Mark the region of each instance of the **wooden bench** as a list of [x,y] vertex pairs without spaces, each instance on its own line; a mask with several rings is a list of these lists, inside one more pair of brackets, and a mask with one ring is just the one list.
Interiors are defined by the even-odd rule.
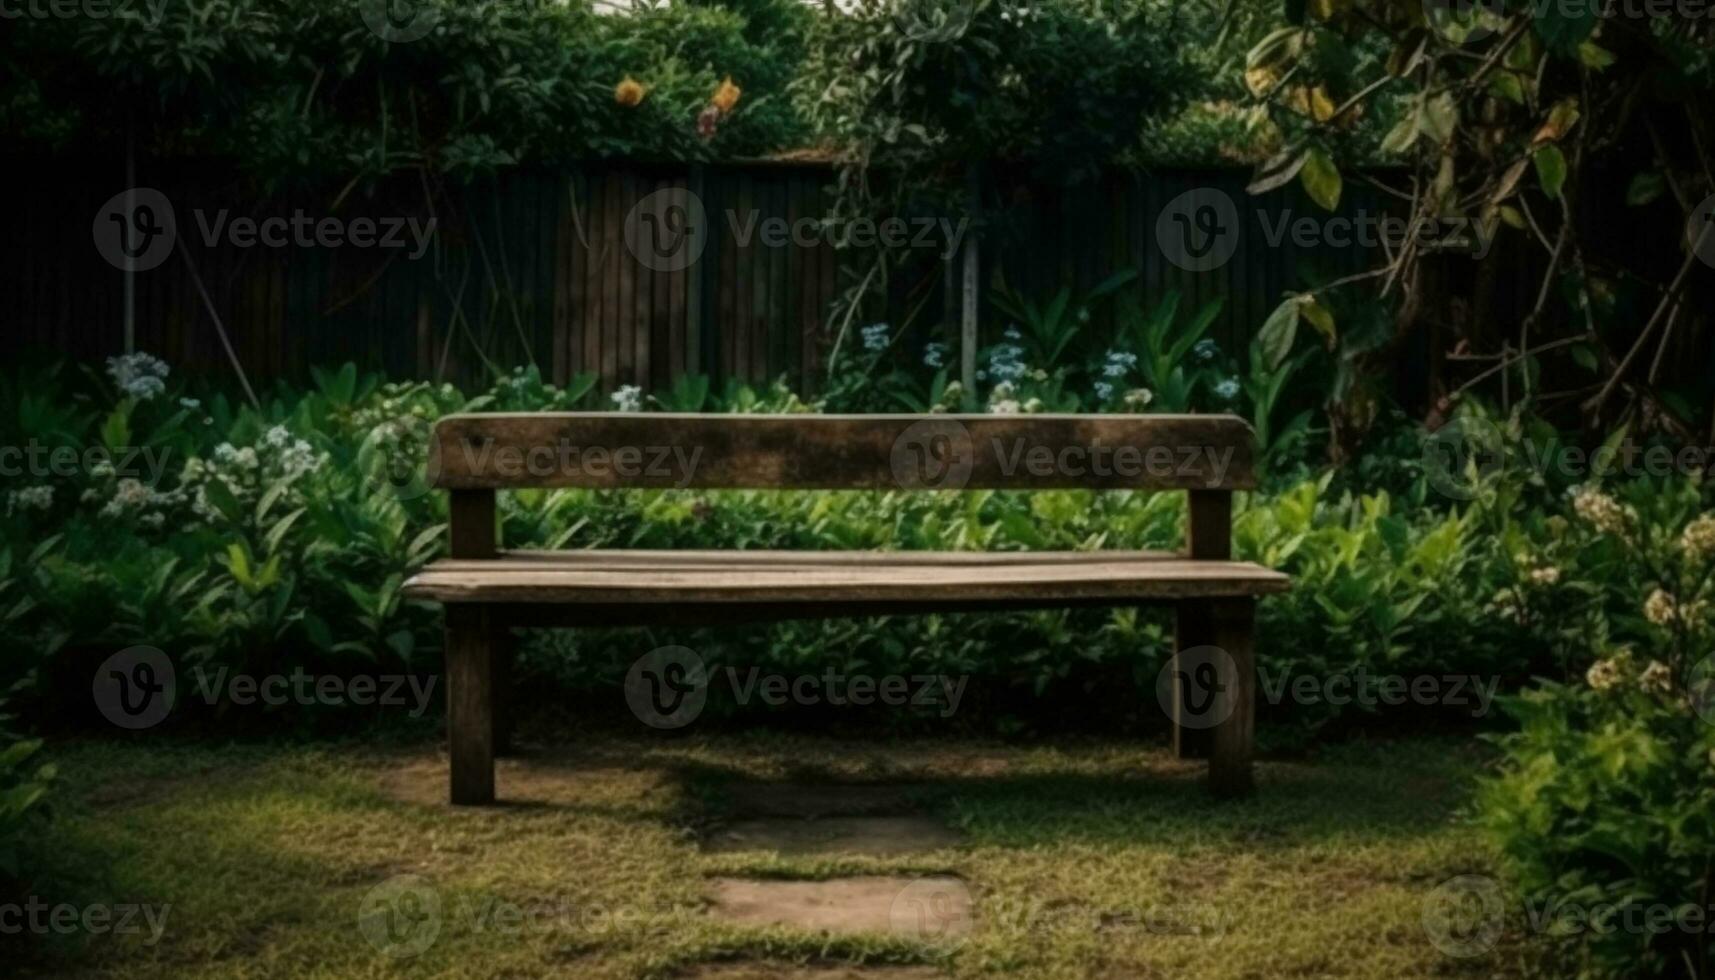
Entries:
[[[445,604],[451,802],[482,805],[494,800],[493,759],[507,719],[496,698],[506,687],[509,626],[690,625],[785,619],[1170,603],[1176,607],[1176,650],[1222,650],[1226,654],[1198,663],[1199,681],[1228,698],[1229,710],[1213,725],[1188,718],[1185,665],[1175,662],[1175,748],[1182,757],[1209,756],[1211,789],[1225,797],[1250,792],[1254,694],[1253,635],[1255,597],[1288,588],[1286,575],[1230,558],[1231,492],[1254,487],[1251,430],[1233,416],[996,415],[870,416],[545,413],[455,415],[438,422],[429,457],[430,484],[450,491],[451,557],[431,563],[405,585],[406,594]],[[1184,553],[1122,551],[1060,552],[503,551],[497,536],[496,490],[530,487],[749,489],[1169,489],[1189,492],[1187,543]]]

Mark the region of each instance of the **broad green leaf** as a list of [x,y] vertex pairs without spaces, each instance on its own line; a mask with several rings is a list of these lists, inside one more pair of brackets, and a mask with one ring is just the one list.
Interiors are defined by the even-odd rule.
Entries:
[[1491,80],[1489,88],[1490,93],[1499,98],[1521,105],[1525,104],[1526,96],[1523,82],[1517,73],[1510,71],[1499,71]]
[[1544,193],[1551,198],[1559,199],[1565,181],[1567,164],[1563,153],[1556,145],[1546,145],[1536,151],[1533,158],[1536,170]]
[[1324,336],[1328,346],[1332,348],[1336,339],[1336,328],[1335,319],[1331,311],[1321,305],[1312,296],[1306,296],[1301,306],[1300,313],[1304,320]]
[[1645,171],[1634,175],[1627,189],[1626,200],[1628,205],[1637,206],[1648,204],[1659,198],[1665,188],[1665,181],[1661,172]]
[[1616,59],[1614,54],[1592,41],[1585,41],[1578,46],[1578,54],[1580,61],[1586,66],[1594,70],[1600,71],[1612,65]]
[[1324,151],[1313,148],[1307,155],[1299,174],[1301,183],[1313,200],[1326,210],[1332,211],[1338,208],[1342,191],[1342,181],[1338,168]]
[[1403,155],[1409,152],[1416,142],[1420,134],[1421,126],[1418,117],[1418,112],[1414,110],[1402,117],[1383,139],[1381,146],[1383,152],[1395,155]]
[[1296,152],[1291,149],[1277,155],[1260,166],[1256,175],[1246,189],[1248,194],[1260,195],[1276,189],[1290,182],[1303,168],[1311,151]]
[[1451,94],[1445,93],[1440,96],[1425,103],[1420,122],[1425,134],[1430,136],[1440,142],[1445,142],[1451,138],[1458,124],[1459,112]]
[[1270,369],[1277,368],[1285,361],[1292,348],[1304,297],[1295,295],[1287,298],[1271,313],[1257,333],[1256,340]]
[[1552,53],[1570,57],[1591,35],[1597,22],[1597,5],[1592,3],[1578,3],[1568,4],[1550,3],[1532,6],[1536,15],[1532,18],[1536,33]]
[[102,427],[102,435],[103,443],[108,450],[116,453],[130,445],[130,434],[129,421],[130,401],[121,401],[119,405],[108,415]]

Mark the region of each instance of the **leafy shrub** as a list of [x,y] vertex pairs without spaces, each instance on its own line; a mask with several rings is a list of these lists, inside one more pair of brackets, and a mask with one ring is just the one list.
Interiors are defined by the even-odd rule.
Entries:
[[[45,812],[45,797],[56,775],[52,764],[36,764],[31,761],[42,748],[41,739],[23,739],[0,727],[0,896],[10,896],[10,887],[23,875],[22,859],[26,839]],[[0,714],[0,725],[10,719]]]
[[1705,512],[1695,485],[1629,484],[1620,498],[1587,488],[1574,498],[1575,520],[1555,523],[1549,548],[1526,567],[1510,603],[1515,617],[1543,622],[1563,659],[1565,676],[1508,702],[1520,730],[1501,739],[1506,764],[1481,795],[1480,816],[1501,847],[1541,929],[1558,941],[1566,967],[1588,976],[1709,976],[1709,913],[1715,878],[1715,660],[1709,653],[1715,630],[1709,611],[1715,560],[1715,513]]

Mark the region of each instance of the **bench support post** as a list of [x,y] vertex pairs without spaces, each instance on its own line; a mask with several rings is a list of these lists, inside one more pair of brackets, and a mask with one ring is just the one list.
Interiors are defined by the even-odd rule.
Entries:
[[1209,783],[1211,791],[1219,798],[1247,797],[1253,790],[1252,759],[1253,755],[1256,675],[1254,660],[1254,598],[1244,597],[1212,601],[1214,617],[1214,645],[1226,653],[1226,658],[1216,658],[1220,700],[1223,710],[1211,732]]
[[515,751],[513,740],[513,670],[520,639],[518,635],[496,620],[490,624],[494,639],[492,676],[495,741],[496,756],[512,756]]
[[1174,636],[1172,746],[1175,757],[1182,759],[1208,759],[1213,735],[1207,725],[1197,723],[1203,707],[1193,703],[1196,699],[1194,692],[1186,690],[1186,685],[1192,678],[1195,666],[1182,655],[1193,648],[1216,646],[1215,611],[1210,600],[1183,600],[1175,604],[1175,632]]
[[455,805],[482,805],[494,803],[495,718],[494,713],[494,654],[496,638],[487,606],[456,603],[445,606],[447,626],[445,647],[448,706],[448,737],[450,761],[450,802]]
[[[1231,492],[1222,490],[1191,490],[1187,495],[1186,557],[1197,560],[1226,561],[1231,559]],[[1195,647],[1220,646],[1216,636],[1216,610],[1210,600],[1185,600],[1176,605],[1174,677],[1181,679],[1187,677],[1188,666],[1180,662],[1178,653]],[[1184,717],[1187,707],[1185,692],[1176,686],[1173,732],[1173,752],[1179,759],[1208,758],[1211,751],[1211,732],[1207,727],[1186,724]]]

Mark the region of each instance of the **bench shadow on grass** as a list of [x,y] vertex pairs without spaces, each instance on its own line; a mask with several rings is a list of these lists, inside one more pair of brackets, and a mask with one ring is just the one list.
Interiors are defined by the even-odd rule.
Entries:
[[[851,766],[819,764],[815,749],[794,761],[787,743],[773,750],[743,745],[748,760],[771,762],[765,779],[751,766],[709,760],[719,743],[699,753],[607,742],[533,750],[500,762],[501,812],[577,814],[610,819],[663,820],[695,828],[740,817],[936,815],[961,828],[975,845],[1026,848],[1046,843],[1139,844],[1218,840],[1247,847],[1296,846],[1332,836],[1381,841],[1418,836],[1457,817],[1489,755],[1471,742],[1447,740],[1418,741],[1347,746],[1310,761],[1262,761],[1258,767],[1258,793],[1250,800],[1226,802],[1211,798],[1203,784],[1203,763],[1173,759],[1164,751],[1129,750],[1082,770],[1054,772],[1002,765],[966,773],[935,766],[853,771]],[[671,810],[589,799],[577,790],[580,779],[641,771],[655,772],[661,784],[683,790]],[[758,810],[755,801],[765,796],[802,797],[820,788],[848,798],[803,812]],[[418,773],[415,803],[442,803],[445,772],[432,768]],[[992,757],[1022,758],[1028,750],[996,745]],[[1078,746],[1058,750],[1074,770]]]

